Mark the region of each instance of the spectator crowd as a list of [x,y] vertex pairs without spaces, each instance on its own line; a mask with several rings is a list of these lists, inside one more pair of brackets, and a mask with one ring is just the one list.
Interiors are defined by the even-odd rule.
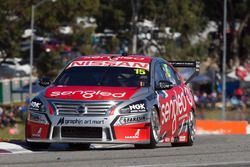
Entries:
[[27,106],[25,104],[24,106],[20,105],[15,105],[17,106],[0,106],[0,129],[3,128],[10,127],[14,127],[17,123],[19,121],[24,122],[25,120],[25,114],[27,110]]
[[[209,94],[205,92],[196,91],[194,95],[194,99],[198,108],[199,112],[199,115],[201,119],[204,119],[204,112],[206,111],[217,110],[221,110],[222,106],[222,95],[221,93],[213,92]],[[233,91],[232,95],[226,97],[226,111],[238,112],[242,112],[249,113],[250,115],[250,89],[248,89],[238,88]]]
[[16,124],[16,120],[14,111],[8,111],[6,107],[2,106],[0,106],[0,128],[6,128],[4,127],[14,126]]

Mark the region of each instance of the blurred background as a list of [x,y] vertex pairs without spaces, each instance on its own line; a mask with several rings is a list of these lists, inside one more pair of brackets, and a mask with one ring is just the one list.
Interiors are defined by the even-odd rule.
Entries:
[[[120,53],[127,52],[162,57],[168,60],[197,60],[201,62],[200,74],[191,83],[198,108],[197,119],[212,119],[245,120],[250,123],[250,0],[227,0],[225,5],[223,0],[205,0],[201,1],[191,0],[176,1],[172,0],[10,0],[6,1],[0,0],[0,139],[23,139],[24,133],[24,122],[30,95],[44,89],[37,84],[37,79],[44,75],[54,79],[67,62],[80,55],[89,55],[105,53]],[[182,68],[180,72],[184,78],[189,76],[193,72]],[[223,93],[223,70],[225,75],[225,93]],[[224,24],[223,20],[225,8],[227,12]],[[223,103],[223,96],[225,100],[225,109]],[[223,56],[226,61],[223,63]],[[32,89],[29,88],[32,83]],[[226,39],[226,43],[222,41]]]

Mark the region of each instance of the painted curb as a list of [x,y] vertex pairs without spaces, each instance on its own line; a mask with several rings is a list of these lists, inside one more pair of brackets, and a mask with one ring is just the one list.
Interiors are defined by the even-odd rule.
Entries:
[[1,149],[0,153],[30,153],[33,151],[24,148],[21,146],[16,144],[4,142],[0,142],[0,151]]
[[250,134],[250,124],[248,124],[247,129],[247,134]]
[[196,134],[201,134],[199,135],[206,134],[230,134],[241,135],[245,135],[250,133],[250,128],[247,121],[234,121],[216,120],[197,120],[196,123],[196,130],[197,128]]

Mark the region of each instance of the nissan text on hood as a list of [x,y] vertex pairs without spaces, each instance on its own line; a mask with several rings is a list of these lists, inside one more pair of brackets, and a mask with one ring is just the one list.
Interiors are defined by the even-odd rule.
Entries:
[[[124,55],[108,55],[86,56],[79,57],[70,62],[52,84],[48,79],[44,78],[40,79],[40,85],[45,86],[45,90],[31,100],[26,123],[26,141],[30,148],[48,148],[51,143],[68,143],[70,147],[83,148],[89,148],[90,144],[99,143],[114,143],[133,144],[139,148],[155,148],[156,144],[160,142],[170,143],[174,146],[192,146],[195,138],[195,115],[196,109],[191,90],[188,85],[189,81],[199,72],[199,62],[193,61],[167,61],[159,57],[155,57],[123,54]],[[195,69],[193,74],[186,82],[176,71],[175,67],[185,67]]]

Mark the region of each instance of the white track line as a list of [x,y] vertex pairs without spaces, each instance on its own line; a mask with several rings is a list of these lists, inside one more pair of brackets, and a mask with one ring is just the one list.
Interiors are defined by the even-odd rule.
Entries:
[[[30,153],[34,152],[25,148],[20,145],[12,143],[4,142],[0,142],[0,150],[3,150],[3,152],[0,152],[0,154],[13,154],[26,153]],[[123,148],[130,147],[133,145],[129,144],[93,144],[89,147],[92,149],[100,149],[117,148]],[[64,149],[65,146],[60,148],[60,146],[54,145],[54,147],[49,149],[51,151],[55,146],[58,149]]]
[[217,166],[234,165],[247,165],[249,164],[250,166],[250,161],[235,161],[231,162],[214,162],[200,163],[194,164],[196,163],[177,163],[161,164],[144,165],[140,165],[124,166],[120,166],[123,167],[198,167],[213,166]]
[[0,142],[0,149],[5,150],[12,153],[30,153],[33,151],[24,148],[21,146],[16,144],[4,142]]
[[96,149],[100,148],[98,149],[105,148],[122,148],[131,147],[134,145],[128,144],[92,144],[90,147],[94,149],[96,148]]

